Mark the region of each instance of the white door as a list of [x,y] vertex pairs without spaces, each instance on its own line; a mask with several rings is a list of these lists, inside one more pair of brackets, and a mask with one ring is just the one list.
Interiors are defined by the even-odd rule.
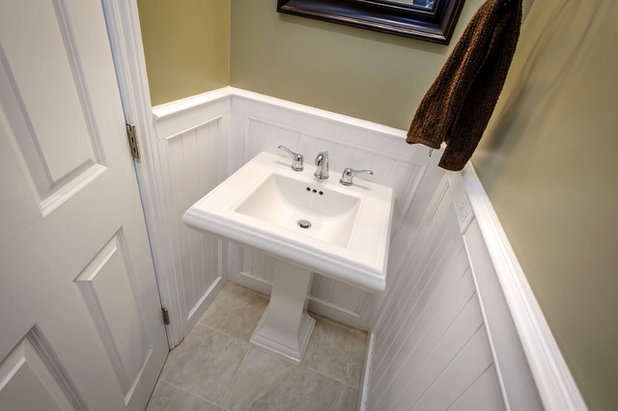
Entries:
[[123,116],[100,0],[0,0],[0,410],[66,410],[70,409],[109,410],[143,410],[168,352],[145,226],[135,177],[125,133]]

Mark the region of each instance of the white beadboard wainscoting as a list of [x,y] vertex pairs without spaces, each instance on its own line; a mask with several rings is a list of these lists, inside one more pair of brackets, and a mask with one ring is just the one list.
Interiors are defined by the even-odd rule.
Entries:
[[587,409],[545,320],[488,198],[472,167],[469,163],[462,173],[446,173],[438,185],[430,204],[425,210],[420,231],[401,265],[391,268],[395,274],[386,303],[382,306],[371,334],[360,409],[367,410],[580,410]]
[[[230,280],[268,294],[274,273],[275,259],[252,249],[219,241],[215,244],[212,236],[199,234],[183,225],[180,219],[185,209],[259,152],[266,151],[285,154],[276,148],[282,144],[305,155],[305,167],[313,167],[313,159],[320,151],[329,150],[331,178],[339,178],[338,173],[346,167],[372,169],[375,173],[370,180],[395,188],[396,195],[392,232],[391,261],[399,261],[404,257],[408,244],[414,241],[422,213],[444,171],[436,167],[441,151],[430,157],[428,148],[403,144],[403,131],[230,87],[228,96],[221,90],[158,106],[154,109],[161,165],[168,171],[163,173],[170,230],[174,242],[179,291],[185,313],[202,312],[196,305],[205,299],[210,286],[222,272],[212,270],[226,266],[223,275]],[[310,310],[365,330],[371,330],[374,315],[384,298],[384,294],[374,294],[315,273],[308,297]],[[199,249],[214,259],[199,259]],[[223,126],[229,118],[230,128]]]
[[430,205],[426,210],[417,240],[410,245],[406,260],[395,270],[392,291],[381,311],[373,335],[372,365],[368,375],[368,388],[365,407],[371,410],[436,410],[449,408],[463,410],[479,409],[496,410],[504,409],[535,410],[543,408],[516,334],[509,334],[513,339],[509,342],[509,366],[514,365],[515,369],[506,369],[507,374],[514,376],[505,387],[501,363],[494,356],[491,337],[494,330],[501,335],[514,329],[507,315],[501,324],[486,321],[483,308],[484,297],[481,293],[475,267],[468,254],[468,245],[482,246],[482,244],[467,244],[462,234],[470,229],[474,216],[464,194],[460,192],[462,185],[458,174],[450,173],[439,184]]
[[[390,259],[400,259],[406,248],[397,246],[413,241],[424,208],[430,199],[434,189],[433,185],[445,172],[435,166],[440,154],[430,157],[427,147],[406,145],[403,141],[405,135],[402,131],[301,105],[241,90],[235,90],[232,99],[232,116],[230,150],[232,170],[236,169],[262,151],[282,152],[276,148],[281,144],[305,155],[305,167],[313,168],[315,155],[324,150],[329,151],[330,179],[338,179],[345,167],[374,170],[374,175],[367,178],[373,181],[394,188],[395,194]],[[382,300],[382,294],[372,294],[360,289],[318,274],[314,274],[308,297],[310,310],[361,329],[370,330],[372,326],[372,315]],[[233,245],[230,249],[230,262],[229,279],[268,294],[274,273],[274,258],[254,250]]]
[[188,229],[180,220],[184,210],[260,151],[276,152],[280,143],[305,155],[305,167],[312,167],[315,154],[326,149],[330,153],[331,178],[339,178],[338,173],[346,167],[373,169],[371,180],[394,188],[396,195],[386,292],[377,295],[314,273],[308,297],[308,309],[370,332],[368,356],[363,379],[361,410],[431,409],[485,409],[489,410],[586,409],[584,404],[486,196],[470,165],[461,173],[446,172],[436,166],[442,151],[431,152],[426,146],[404,144],[405,131],[230,87],[155,107],[156,143],[160,214],[166,238],[152,238],[154,250],[161,241],[173,248],[169,273],[158,273],[171,278],[176,298],[168,303],[170,310],[180,311],[184,324],[172,325],[178,343],[227,279],[268,294],[274,273],[275,259],[257,251]]
[[219,184],[228,175],[227,144],[229,133],[230,109],[229,98],[215,99],[209,105],[197,104],[190,99],[183,100],[184,107],[179,110],[177,104],[172,111],[164,105],[155,110],[156,142],[157,162],[159,166],[160,204],[160,224],[165,226],[165,237],[150,240],[167,242],[172,251],[172,261],[166,264],[175,285],[175,301],[164,302],[173,318],[180,320],[170,324],[174,338],[170,345],[175,346],[192,328],[213,299],[224,282],[227,268],[227,245],[225,241],[209,234],[200,233],[187,227],[181,219],[184,212],[201,197]]

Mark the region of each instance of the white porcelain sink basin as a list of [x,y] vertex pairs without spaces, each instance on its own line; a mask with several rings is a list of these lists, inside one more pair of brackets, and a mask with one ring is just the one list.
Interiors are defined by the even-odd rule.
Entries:
[[[266,252],[285,261],[354,285],[373,292],[383,291],[385,287],[389,237],[394,198],[393,189],[356,178],[352,186],[343,186],[338,182],[341,172],[331,170],[329,180],[319,181],[313,177],[314,166],[306,164],[303,172],[297,172],[290,169],[288,158],[269,153],[260,153],[218,186],[188,209],[182,218],[186,224],[230,239]],[[299,226],[299,220],[306,220],[312,225],[308,228]]]
[[[360,201],[359,197],[343,194],[322,186],[314,193],[312,187],[313,183],[309,184],[281,174],[273,173],[266,178],[235,210],[239,213],[253,217],[280,227],[294,230],[300,234],[309,236],[318,240],[343,247],[347,246],[358,213]],[[303,229],[298,224],[299,219],[311,222],[311,227]]]

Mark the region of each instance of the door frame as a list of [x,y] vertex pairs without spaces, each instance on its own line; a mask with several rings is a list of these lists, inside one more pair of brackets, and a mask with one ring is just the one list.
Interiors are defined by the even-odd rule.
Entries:
[[141,159],[134,159],[134,163],[155,270],[156,279],[162,307],[168,308],[170,322],[166,326],[169,349],[174,348],[184,337],[189,330],[184,330],[185,322],[182,313],[182,302],[180,296],[179,272],[174,263],[174,250],[171,241],[172,235],[164,213],[165,205],[161,200],[164,196],[164,184],[163,175],[168,172],[167,162],[161,161],[157,144],[157,134],[152,109],[137,4],[137,0],[101,0],[126,123],[136,125]]

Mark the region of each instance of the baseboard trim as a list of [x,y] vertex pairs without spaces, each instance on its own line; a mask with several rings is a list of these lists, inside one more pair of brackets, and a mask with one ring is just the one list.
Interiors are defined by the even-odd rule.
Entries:
[[539,393],[546,410],[587,410],[587,407],[555,340],[512,247],[495,211],[472,165],[469,163],[462,172],[463,183],[471,206],[478,223],[510,311]]
[[[219,292],[223,287],[227,281],[223,281],[223,277],[219,275],[190,311],[187,315],[187,321],[191,322],[192,321],[196,322],[210,305]],[[195,318],[194,316],[197,314]]]
[[369,339],[366,351],[365,360],[365,365],[363,371],[361,382],[361,389],[359,397],[359,403],[357,409],[361,411],[367,411],[367,403],[369,392],[369,385],[370,371],[372,364],[373,353],[375,337],[375,334],[372,332],[368,335]]

